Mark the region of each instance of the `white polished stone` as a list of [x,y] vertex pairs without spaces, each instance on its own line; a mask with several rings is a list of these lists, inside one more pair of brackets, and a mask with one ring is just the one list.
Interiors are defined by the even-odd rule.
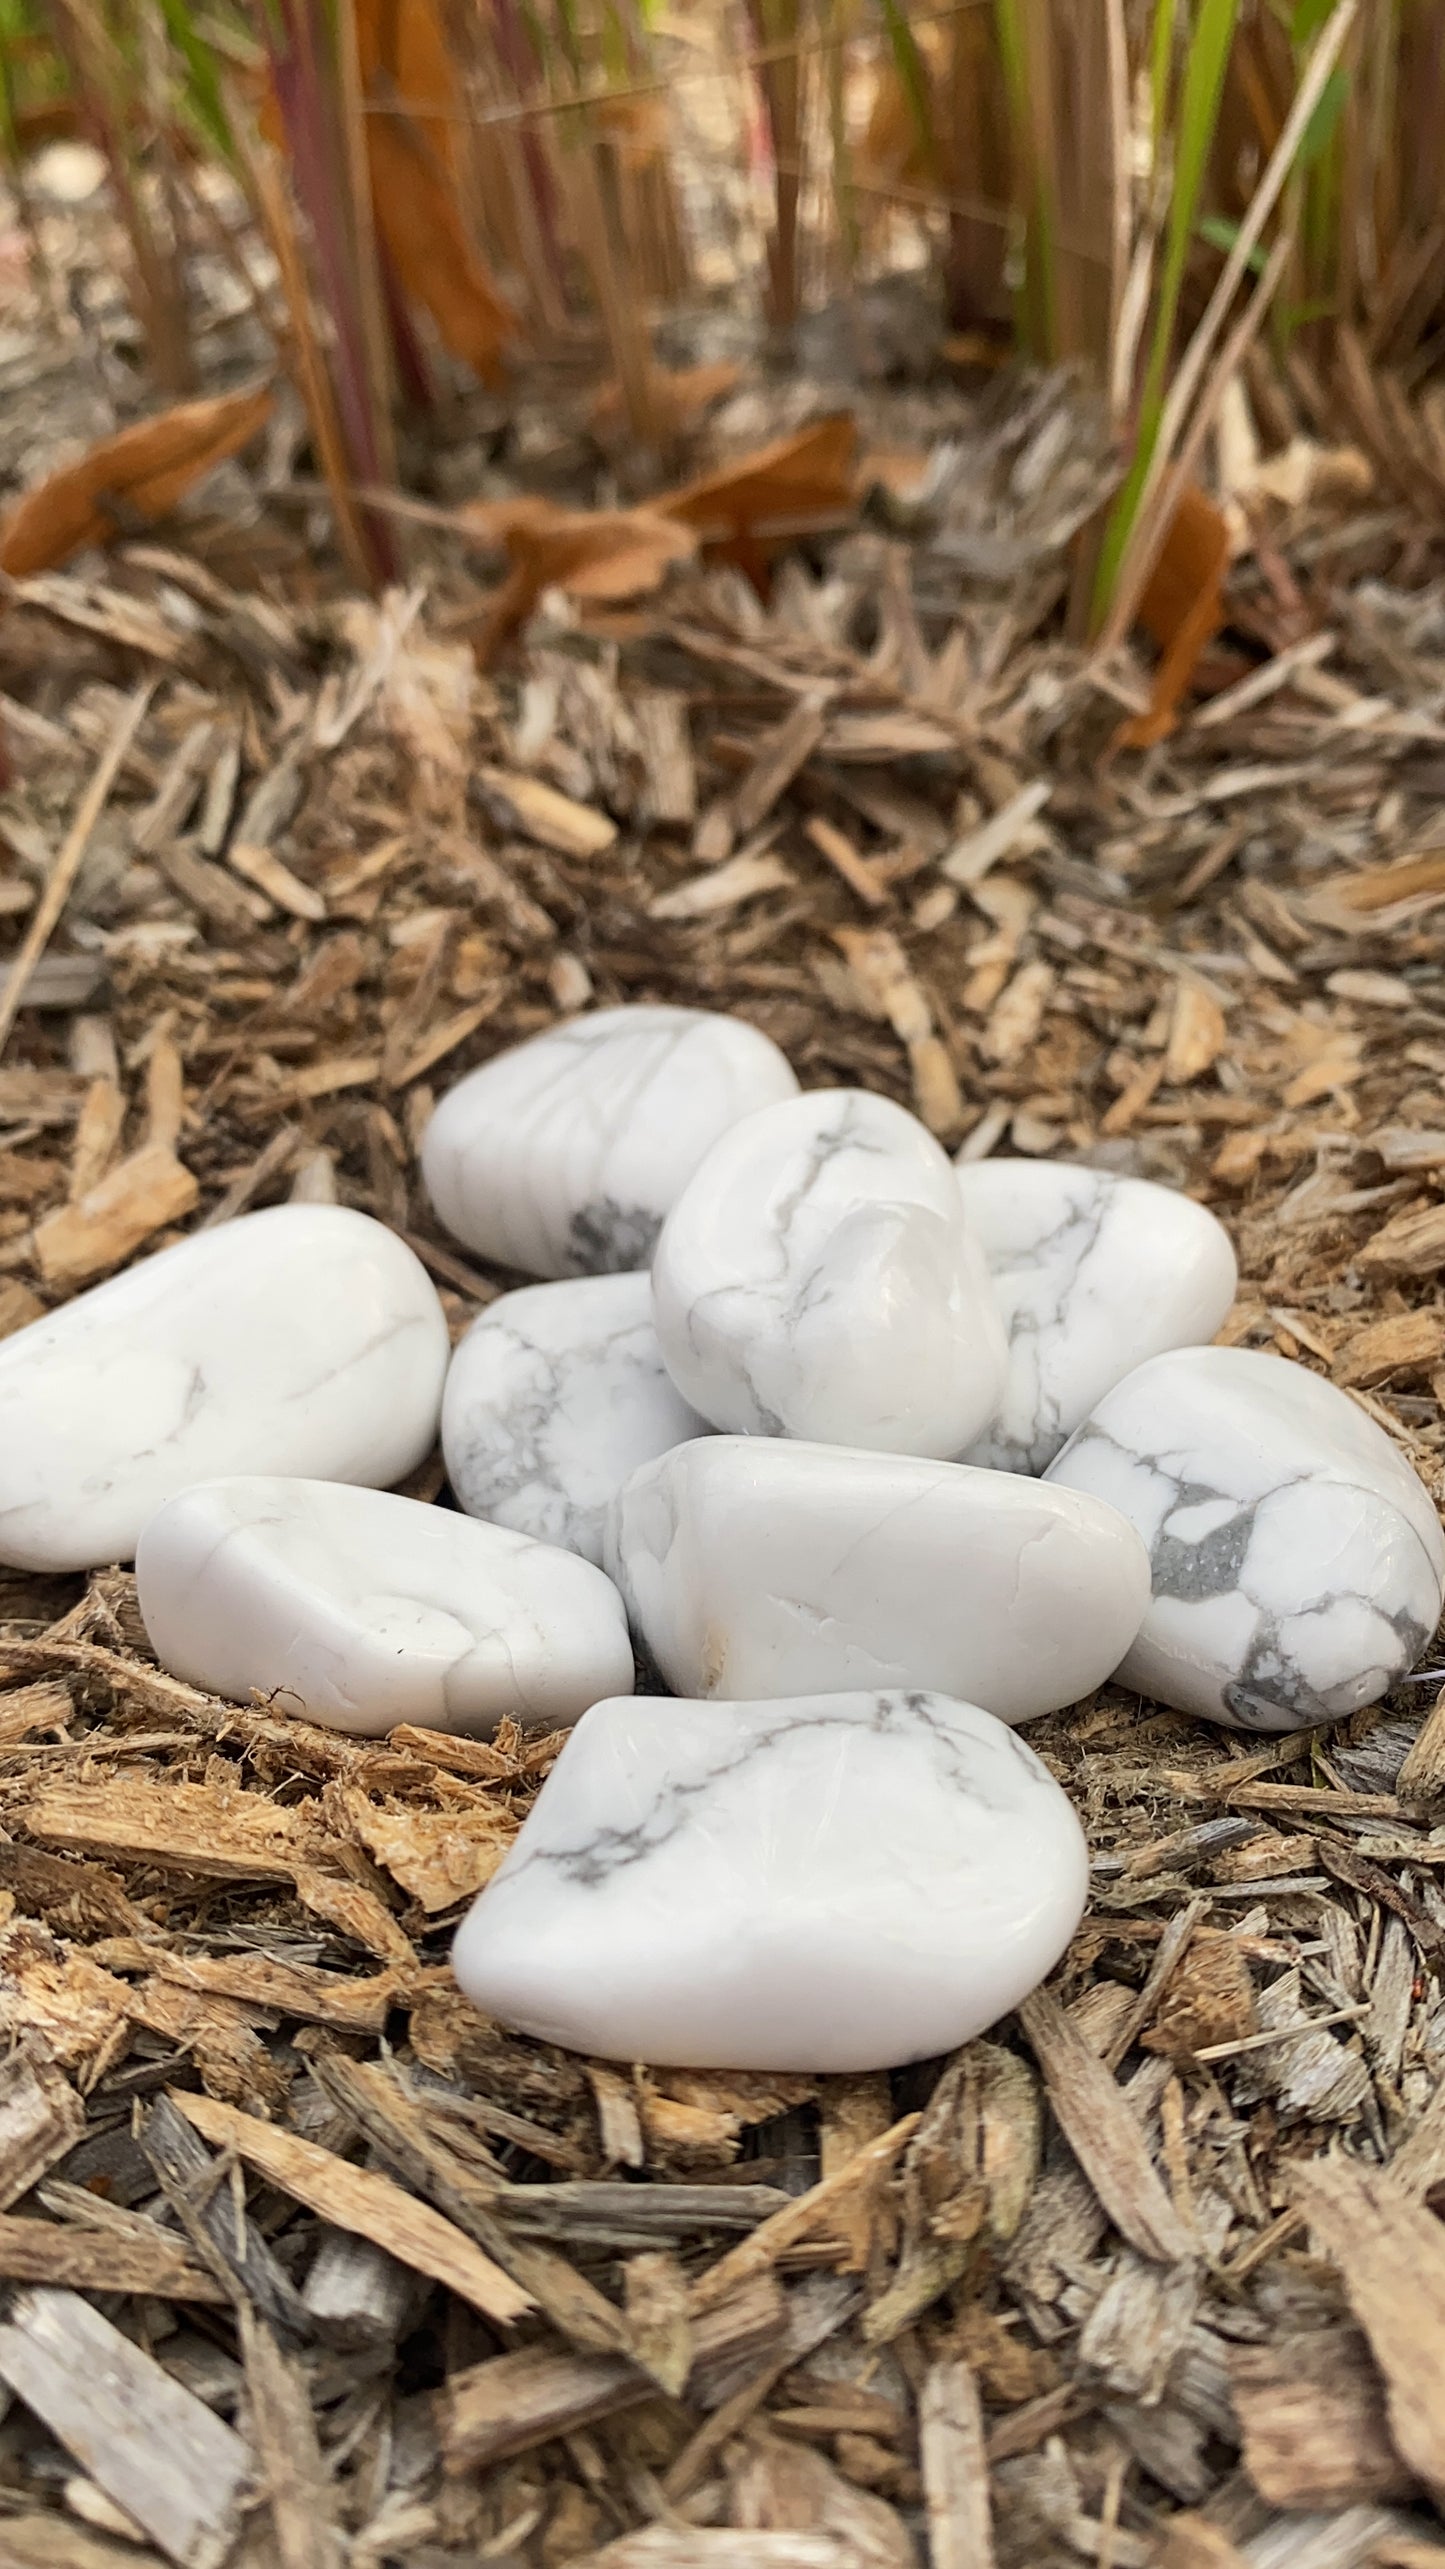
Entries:
[[903,1453],[951,1455],[983,1428],[1001,1396],[1007,1359],[1003,1326],[978,1248],[968,1232],[954,1170],[920,1122],[889,1100],[856,1089],[806,1094],[747,1118],[713,1146],[662,1229],[653,1266],[653,1308],[664,1360],[683,1397],[718,1427],[745,1434],[795,1437]]
[[1041,1473],[1104,1393],[1134,1367],[1159,1352],[1209,1341],[1233,1303],[1238,1269],[1228,1234],[1209,1211],[1181,1193],[1144,1181],[1058,1162],[993,1159],[956,1165],[966,1216],[985,1257],[1009,1339],[1007,1384],[998,1414],[958,1459],[1015,1473]]
[[304,1479],[237,1477],[201,1484],[170,1500],[145,1526],[135,1562],[140,1609],[156,1656],[174,1675],[244,1703],[256,1692],[278,1709],[354,1734],[381,1735],[399,1723],[488,1736],[503,1716],[542,1731],[571,1723],[592,1702],[630,1690],[634,1668],[623,1608],[613,1585],[592,1565],[517,1533],[393,1494]]
[[678,1447],[634,1474],[611,1511],[607,1561],[641,1637],[669,1685],[684,1696],[756,1699],[884,1687],[922,1688],[962,1697],[1012,1724],[1078,1700],[1111,1674],[1138,1631],[1150,1595],[1149,1556],[1134,1528],[1108,1505],[1033,1481],[926,1459],[790,1441],[720,1436]]
[[569,1738],[513,1848],[457,1934],[452,1966],[467,1997],[506,2026],[622,2061],[759,2071],[865,2072],[943,2053],[979,2034],[1035,1987],[1062,1953],[1082,1913],[1089,1871],[1083,1833],[1066,1797],[1022,1740],[979,1708],[926,1693],[871,1693],[740,1704],[637,1699],[596,1704]]
[[263,1210],[196,1234],[134,1266],[0,1343],[0,1562],[45,1570],[84,1569],[131,1558],[144,1522],[176,1491],[222,1473],[267,1470],[378,1486],[400,1479],[425,1457],[435,1436],[449,1345],[445,1317],[426,1271],[404,1242],[360,1212],[332,1206],[294,1205]]
[[570,1279],[528,1287],[502,1296],[486,1309],[455,1350],[442,1399],[442,1444],[451,1486],[464,1510],[601,1562],[606,1506],[634,1470],[682,1441],[706,1434],[705,1422],[684,1402],[665,1371],[652,1322],[649,1280],[646,1272]]
[[1097,1495],[1130,1516],[1151,1550],[1152,1600],[1119,1679],[1160,1702],[1250,1731],[1284,1731],[1341,1718],[1375,1701],[1414,1665],[1436,1628],[1445,1587],[1445,1539],[1431,1498],[1389,1438],[1347,1395],[1303,1367],[1265,1353],[1202,1347],[1164,1354],[1141,1366],[1106,1395],[1050,1468],[1048,1482]]
[[798,1083],[782,1052],[759,1031],[736,1017],[670,1006],[636,1005],[603,1010],[571,1020],[493,1058],[442,1097],[423,1140],[423,1181],[447,1229],[475,1252],[527,1274],[549,1278],[647,1267],[661,1222],[712,1143],[743,1115],[796,1092]]

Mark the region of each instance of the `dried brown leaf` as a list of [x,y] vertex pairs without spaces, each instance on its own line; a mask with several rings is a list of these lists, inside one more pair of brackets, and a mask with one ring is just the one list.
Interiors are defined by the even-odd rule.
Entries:
[[1163,739],[1176,728],[1178,704],[1191,682],[1203,651],[1224,622],[1223,584],[1229,558],[1229,534],[1223,515],[1200,489],[1186,487],[1138,606],[1138,618],[1160,649],[1147,712],[1126,720],[1115,736],[1115,747],[1146,747]]
[[265,386],[252,391],[187,403],[103,439],[74,463],[60,468],[15,504],[0,523],[0,572],[19,580],[58,566],[83,547],[102,545],[131,530],[136,520],[149,522],[166,515],[198,480],[249,442],[271,414],[272,395]]

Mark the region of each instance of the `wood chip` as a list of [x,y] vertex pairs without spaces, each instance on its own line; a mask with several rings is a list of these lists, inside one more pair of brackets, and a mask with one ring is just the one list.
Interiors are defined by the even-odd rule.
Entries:
[[42,893],[0,991],[0,1052],[5,1046],[21,1006],[32,993],[36,968],[61,918],[95,828],[150,703],[154,682],[146,682],[124,703],[95,770],[81,798],[68,833],[55,858]]
[[889,888],[842,830],[821,815],[814,815],[806,822],[806,835],[865,906],[875,910],[885,906],[890,898]]
[[995,1004],[980,1039],[980,1049],[987,1060],[1004,1068],[1021,1058],[1035,1043],[1056,984],[1054,968],[1041,960],[1025,963],[1008,983]]
[[1405,2198],[1385,2173],[1333,2156],[1296,2171],[1293,2192],[1320,2249],[1338,2269],[1350,2304],[1382,2374],[1391,2436],[1401,2458],[1441,2506],[1445,2504],[1445,2231],[1420,2205]]
[[1290,2334],[1268,2345],[1232,2347],[1229,2360],[1234,2406],[1242,2433],[1244,2465],[1261,2496],[1274,2506],[1324,2510],[1414,2495],[1419,2483],[1402,2462],[1390,2436],[1383,2385],[1364,2338],[1354,2328],[1343,2326]]
[[314,2143],[211,2099],[176,2094],[171,2101],[208,2141],[231,2149],[269,2183],[307,2205],[336,2226],[355,2231],[417,2271],[447,2286],[499,2325],[509,2324],[534,2306],[532,2298],[452,2224],[383,2175],[354,2166]]
[[1445,1353],[1445,1312],[1428,1308],[1388,1315],[1365,1327],[1349,1340],[1332,1364],[1333,1378],[1343,1386],[1373,1388],[1393,1377],[1411,1377],[1431,1370]]
[[814,695],[802,697],[775,728],[763,736],[745,773],[731,792],[704,812],[694,835],[694,853],[700,863],[715,866],[728,856],[738,839],[756,830],[821,742],[825,726],[825,697]]
[[313,887],[301,881],[269,847],[238,839],[227,849],[227,863],[247,882],[255,886],[277,909],[312,925],[326,918],[326,902]]
[[535,777],[484,764],[476,770],[474,780],[484,800],[495,809],[501,826],[561,854],[582,857],[598,855],[613,846],[617,838],[617,826],[606,814],[579,803]]
[[966,1120],[960,1089],[949,1055],[936,1034],[929,1000],[909,965],[898,938],[888,929],[841,928],[833,934],[868,1005],[885,1017],[909,1053],[917,1112],[928,1128],[943,1138],[955,1139]]
[[941,2358],[930,2367],[919,2396],[919,2449],[927,2523],[931,2569],[993,2569],[994,2551],[982,2411],[977,2385],[969,2366],[958,2358]]
[[152,1141],[120,1164],[76,1202],[49,1215],[35,1228],[35,1259],[48,1282],[76,1284],[113,1272],[160,1228],[184,1218],[199,1202],[199,1183],[166,1143]]
[[85,2106],[38,2033],[32,2030],[0,2062],[0,2209],[17,2202],[75,2143],[85,2126]]
[[183,2301],[223,2304],[228,2297],[213,2278],[183,2247],[157,2230],[153,2240],[119,2237],[110,2229],[89,2230],[0,2213],[0,2276],[12,2281],[49,2284],[87,2292],[141,2293]]
[[[568,2354],[537,2346],[491,2359],[452,2376],[435,2397],[444,2465],[451,2474],[482,2468],[656,2396],[657,2383],[628,2355]],[[786,2343],[786,2304],[774,2277],[766,2272],[751,2276],[709,2308],[692,2312],[693,2356],[685,2394],[690,2403],[710,2410]]]
[[321,2452],[307,2379],[293,2359],[284,2353],[264,2321],[245,2303],[238,2314],[248,2400],[248,2421],[261,2468],[281,2569],[341,2569],[348,2552],[337,2518],[334,2484]]
[[72,2292],[40,2287],[17,2294],[0,2329],[0,2376],[114,2502],[182,2569],[219,2569],[238,2532],[240,2500],[250,2472],[250,2455],[241,2438],[102,2315]]
[[1167,2264],[1189,2259],[1198,2250],[1152,2164],[1142,2128],[1118,2086],[1050,1991],[1040,1989],[1024,2002],[1019,2015],[1043,2073],[1049,2099],[1060,2126],[1096,2195],[1124,2237],[1145,2257]]
[[1037,815],[1048,802],[1053,787],[1039,778],[1012,795],[989,819],[961,837],[938,860],[939,871],[968,890],[982,882],[995,865],[1022,846],[1032,844],[1037,836],[1033,826]]
[[1182,975],[1176,985],[1164,1058],[1164,1079],[1173,1084],[1186,1084],[1202,1076],[1214,1066],[1227,1040],[1227,1026],[1223,1011],[1213,993],[1196,976]]
[[161,2095],[146,2114],[139,2135],[142,2152],[200,2262],[211,2272],[229,2299],[243,2302],[296,2337],[307,2334],[306,2311],[288,2275],[273,2255],[261,2230],[246,2217],[243,2189],[219,2184],[220,2169],[195,2128],[167,2097]]
[[1434,1275],[1445,1265],[1445,1204],[1434,1203],[1400,1211],[1368,1240],[1357,1253],[1356,1263],[1361,1273],[1376,1278],[1398,1278]]
[[657,895],[648,903],[648,916],[665,921],[684,921],[711,916],[735,908],[770,891],[792,887],[797,879],[792,869],[777,855],[744,851],[668,892]]

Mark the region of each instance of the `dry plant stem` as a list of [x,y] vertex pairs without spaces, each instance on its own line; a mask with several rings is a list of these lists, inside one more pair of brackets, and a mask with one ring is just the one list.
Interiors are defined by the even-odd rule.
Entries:
[[[802,122],[802,60],[796,41],[799,22],[798,0],[748,0],[749,15],[761,49],[766,47],[773,56],[759,72],[759,83],[766,111],[773,157],[775,194],[774,227],[768,244],[769,316],[777,327],[790,327],[798,312],[798,216],[803,177],[801,164]],[[781,32],[774,33],[775,21],[782,20]]]
[[370,392],[371,425],[376,447],[375,472],[367,477],[394,484],[397,472],[393,418],[395,393],[387,317],[379,264],[371,180],[366,143],[365,106],[358,52],[355,6],[343,5],[336,13],[336,40],[341,92],[338,105],[343,127],[349,186],[359,312]]
[[1129,50],[1123,0],[1105,0],[1111,191],[1111,256],[1108,324],[1105,354],[1111,370],[1111,393],[1116,400],[1119,387],[1113,371],[1114,353],[1122,341],[1121,325],[1131,266],[1131,236],[1130,161],[1131,139]]
[[1225,392],[1262,327],[1292,253],[1294,236],[1287,234],[1277,242],[1253,295],[1221,352],[1214,371],[1197,404],[1177,458],[1155,484],[1151,499],[1138,516],[1121,571],[1130,570],[1135,541],[1151,569],[1158,559],[1182,497],[1193,476],[1203,444],[1215,422]]
[[73,83],[95,127],[132,254],[137,301],[155,376],[164,389],[180,395],[194,388],[195,376],[183,286],[174,255],[168,259],[153,227],[130,151],[128,128],[132,107],[112,34],[103,16],[69,0],[58,0],[54,20],[57,40],[70,65]]
[[657,448],[660,430],[651,344],[645,321],[627,281],[628,264],[618,222],[615,163],[610,145],[587,110],[578,110],[575,142],[566,150],[563,165],[565,183],[572,202],[577,233],[604,318],[631,427],[645,446]]
[[309,290],[291,218],[290,205],[275,155],[262,143],[251,162],[253,182],[276,260],[291,321],[294,361],[336,519],[338,537],[355,577],[365,589],[374,584],[373,560],[355,500],[331,386],[314,328]]
[[[1301,143],[1356,14],[1358,0],[1342,0],[1322,32],[1278,140],[1253,195],[1207,307],[1178,366],[1162,412],[1157,440],[1100,638],[1103,649],[1116,648],[1131,625],[1141,595],[1158,558],[1172,513],[1156,504],[1158,492],[1200,396],[1201,384],[1227,315],[1269,217],[1293,168]],[[1255,317],[1247,339],[1237,342],[1236,365],[1262,322],[1268,304],[1258,289],[1249,308]],[[1286,264],[1273,256],[1267,269],[1271,299]],[[1227,377],[1216,369],[1216,407]]]
[[4,1050],[35,966],[60,920],[92,834],[153,695],[156,681],[150,680],[137,689],[125,705],[82,798],[0,994],[0,1053]]

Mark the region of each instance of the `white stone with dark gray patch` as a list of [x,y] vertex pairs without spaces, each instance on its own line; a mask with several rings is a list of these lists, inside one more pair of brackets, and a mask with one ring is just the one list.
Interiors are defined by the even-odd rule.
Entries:
[[1164,1354],[1141,1366],[1105,1396],[1049,1469],[1048,1482],[1101,1497],[1131,1519],[1150,1549],[1152,1598],[1139,1633],[1119,1670],[1120,1681],[1159,1702],[1249,1731],[1285,1731],[1343,1718],[1378,1699],[1415,1664],[1435,1631],[1445,1591],[1445,1540],[1434,1504],[1393,1442],[1346,1394],[1302,1367],[1274,1356],[1236,1349],[1201,1348]]
[[477,2007],[512,2028],[592,2054],[627,2061],[770,2072],[868,2072],[953,2050],[1013,2008],[1057,1962],[1082,1913],[1089,1869],[1083,1833],[1066,1797],[1022,1739],[979,1708],[930,1693],[887,1691],[744,1704],[639,1698],[595,1704],[572,1733],[507,1858],[460,1928],[452,1959],[457,1982]]
[[1007,1354],[1003,1326],[980,1252],[969,1232],[953,1167],[921,1123],[887,1099],[854,1089],[811,1092],[748,1117],[714,1145],[679,1198],[660,1236],[652,1270],[654,1316],[665,1362],[682,1395],[716,1426],[741,1434],[793,1437],[902,1453],[951,1456],[984,1428],[1003,1391]]
[[797,1080],[781,1051],[742,1019],[660,1004],[604,1009],[566,1022],[495,1056],[443,1096],[425,1133],[421,1155],[423,1179],[440,1220],[470,1249],[503,1266],[540,1279],[643,1269],[650,1261],[660,1224],[711,1144],[745,1114],[797,1093]]
[[203,1484],[172,1499],[142,1532],[136,1567],[139,1606],[156,1656],[174,1675],[240,1702],[259,1693],[277,1710],[356,1734],[381,1735],[400,1722],[469,1735],[490,1735],[505,1715],[531,1730],[566,1726],[592,1703],[630,1689],[634,1667],[622,1603],[611,1583],[592,1565],[517,1533],[393,1494],[300,1479],[237,1477]]
[[1077,1492],[939,1461],[791,1441],[719,1436],[680,1446],[633,1474],[611,1511],[607,1561],[638,1633],[667,1682],[681,1695],[756,1699],[881,1687],[931,1688],[976,1703],[1012,1724],[1076,1701],[1108,1677],[1135,1636],[1149,1600],[1149,1557],[1135,1529],[1113,1509]]
[[565,1279],[503,1294],[483,1312],[455,1350],[442,1399],[442,1445],[451,1484],[462,1509],[601,1562],[605,1509],[631,1473],[676,1444],[706,1434],[706,1425],[675,1390],[663,1365],[652,1320],[649,1279],[644,1273]]
[[1207,1343],[1223,1323],[1233,1302],[1237,1279],[1235,1254],[1224,1228],[1207,1209],[1180,1193],[1153,1183],[1059,1162],[993,1159],[956,1166],[966,1215],[985,1257],[1009,1338],[1008,1376],[1000,1411],[959,1460],[1014,1473],[1041,1473],[1102,1396],[1136,1365],[1169,1349]]
[[374,1219],[344,1207],[295,1204],[263,1210],[199,1232],[146,1259],[9,1337],[0,1347],[0,1562],[47,1571],[86,1569],[132,1558],[143,1524],[176,1491],[219,1474],[265,1472],[375,1485],[401,1480],[433,1445],[449,1348],[446,1321],[434,1288],[412,1249]]

